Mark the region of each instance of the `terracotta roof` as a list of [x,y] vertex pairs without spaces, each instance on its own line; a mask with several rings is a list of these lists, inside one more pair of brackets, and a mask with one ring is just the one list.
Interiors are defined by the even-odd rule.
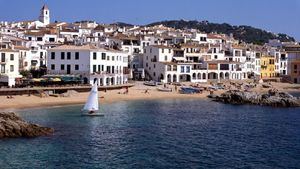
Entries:
[[181,47],[184,48],[208,48],[208,45],[202,44],[182,44]]
[[213,34],[208,34],[207,37],[209,39],[223,39],[223,38],[217,35]]
[[210,63],[215,64],[213,63],[218,64],[216,63],[225,64],[243,64],[240,62],[238,62],[226,60],[213,60],[211,61],[207,61],[205,62]]
[[111,49],[103,48],[98,47],[91,44],[87,44],[89,45],[63,45],[59,46],[49,49],[49,51],[62,50],[78,50],[76,51],[85,50],[91,51],[98,50],[104,51],[117,52],[123,52],[123,51]]
[[30,50],[30,49],[23,46],[14,46],[15,49],[20,50]]
[[0,48],[0,52],[19,52],[16,50],[3,48],[1,50]]
[[161,48],[169,49],[173,49],[173,47],[171,47],[163,45],[151,45],[152,47]]
[[38,31],[40,32],[27,32],[23,33],[26,35],[35,36],[44,36],[46,33],[42,31]]
[[246,46],[237,45],[233,45],[232,48],[237,49],[246,49]]
[[59,32],[74,32],[78,33],[79,31],[72,29],[63,29]]

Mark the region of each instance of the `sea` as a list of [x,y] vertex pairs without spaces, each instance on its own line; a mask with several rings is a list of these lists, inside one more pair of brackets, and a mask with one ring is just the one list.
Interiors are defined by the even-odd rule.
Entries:
[[32,138],[0,139],[0,169],[13,168],[70,168],[137,169],[150,168],[156,169],[216,168],[261,168],[265,169],[288,168],[300,168],[300,108],[277,108],[248,105],[231,105],[218,103],[203,99],[168,99],[166,100],[124,101],[113,103],[101,104],[101,111],[106,115],[102,117],[95,117],[81,116],[80,111],[83,105],[61,107],[26,109],[16,111],[27,121],[54,128],[54,135]]

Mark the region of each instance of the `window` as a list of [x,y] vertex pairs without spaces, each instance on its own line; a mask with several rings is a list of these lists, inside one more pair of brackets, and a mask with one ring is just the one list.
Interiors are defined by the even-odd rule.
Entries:
[[55,58],[55,52],[51,52],[51,59],[54,60]]
[[37,41],[43,41],[43,38],[41,37],[37,37]]
[[5,73],[5,65],[3,65],[5,64],[1,65],[1,73]]
[[112,61],[114,61],[114,56],[112,56]]
[[185,69],[185,67],[183,66],[181,66],[181,73],[184,73]]
[[107,60],[110,60],[110,56],[107,56]]
[[64,60],[65,58],[65,53],[63,52],[61,52],[61,60]]
[[79,52],[75,52],[75,60],[79,60]]
[[190,73],[190,66],[187,66],[186,69],[186,73]]
[[297,65],[294,65],[294,73],[297,73]]
[[63,64],[61,64],[61,70],[65,70],[65,65]]
[[214,59],[218,59],[218,56],[216,55],[214,55]]
[[111,70],[109,65],[108,67],[107,65],[106,70],[109,74],[110,73],[112,72],[109,70]]
[[14,70],[14,65],[10,65],[10,72],[13,72]]
[[169,53],[171,53],[171,49],[169,49]]
[[75,70],[79,70],[79,65],[75,65]]
[[95,52],[93,52],[93,60],[96,60],[97,58],[97,53]]
[[43,56],[43,52],[40,52],[40,57],[42,60]]
[[5,53],[2,53],[1,56],[1,62],[5,62]]
[[14,59],[14,54],[11,54],[10,56],[10,60],[13,61]]
[[164,49],[162,49],[162,53],[164,53]]
[[104,65],[101,65],[101,71],[104,71]]
[[49,42],[55,42],[55,38],[49,38]]
[[168,59],[167,54],[165,57],[165,61],[169,60]]
[[97,70],[96,71],[97,65],[93,65],[93,72],[96,72]]
[[98,65],[98,72],[101,71],[101,65]]
[[51,64],[51,70],[55,70],[55,65],[53,64]]
[[156,68],[156,65],[154,63],[153,68]]
[[67,52],[67,60],[70,60],[71,58],[71,52]]
[[156,75],[156,73],[154,71],[153,74],[154,78]]
[[152,53],[152,48],[150,48],[150,53]]
[[102,53],[102,57],[101,55],[103,61],[104,60],[106,59],[106,53]]

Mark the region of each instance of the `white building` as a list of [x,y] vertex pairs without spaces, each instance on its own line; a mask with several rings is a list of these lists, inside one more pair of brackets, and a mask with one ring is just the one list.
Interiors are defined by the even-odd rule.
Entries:
[[47,64],[48,74],[63,74],[80,75],[85,83],[93,84],[96,80],[100,86],[118,85],[127,83],[127,73],[128,57],[126,53],[121,51],[109,49],[99,48],[95,46],[91,45],[78,46],[70,45],[61,46],[49,49],[48,50]]
[[225,60],[210,59],[204,52],[201,59],[201,52],[196,50],[197,49],[194,45],[189,47],[186,45],[181,49],[160,45],[153,45],[145,48],[143,60],[144,66],[147,76],[151,79],[155,81],[160,81],[165,83],[174,82],[197,82],[218,81],[228,79],[237,79],[241,80],[247,78],[247,74],[242,71],[241,67],[242,63],[240,62]]
[[19,73],[19,52],[16,50],[8,48],[1,48],[0,51],[0,85],[9,86],[11,87],[12,86],[16,85],[16,82],[18,78],[22,78],[22,77]]

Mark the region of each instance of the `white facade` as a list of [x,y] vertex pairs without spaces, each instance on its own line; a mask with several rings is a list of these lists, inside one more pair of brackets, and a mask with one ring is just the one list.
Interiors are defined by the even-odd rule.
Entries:
[[87,45],[83,46],[69,46],[66,45],[54,48],[48,50],[48,59],[47,68],[49,74],[65,74],[80,75],[83,79],[85,83],[93,84],[95,80],[98,81],[98,85],[104,86],[111,85],[117,85],[127,83],[127,77],[125,69],[127,68],[128,62],[127,54],[121,51],[109,50]]
[[174,55],[174,48],[159,45],[155,45],[146,47],[143,59],[144,64],[144,68],[149,78],[155,81],[160,81],[165,83],[174,82],[206,82],[212,80],[223,80],[227,79],[240,80],[247,78],[247,74],[242,71],[241,67],[242,63],[238,62],[225,60],[223,56],[223,60],[211,59],[204,61],[200,58],[199,60],[193,61],[185,57],[191,57],[191,54],[194,54],[194,57],[198,57],[202,55],[199,53],[186,52],[194,48],[185,48],[186,53],[183,55],[181,60],[178,60],[180,56]]
[[5,83],[10,87],[15,85],[16,83],[16,78],[20,78],[22,77],[19,73],[19,55],[18,51],[11,49],[0,49],[0,81],[1,83]]

